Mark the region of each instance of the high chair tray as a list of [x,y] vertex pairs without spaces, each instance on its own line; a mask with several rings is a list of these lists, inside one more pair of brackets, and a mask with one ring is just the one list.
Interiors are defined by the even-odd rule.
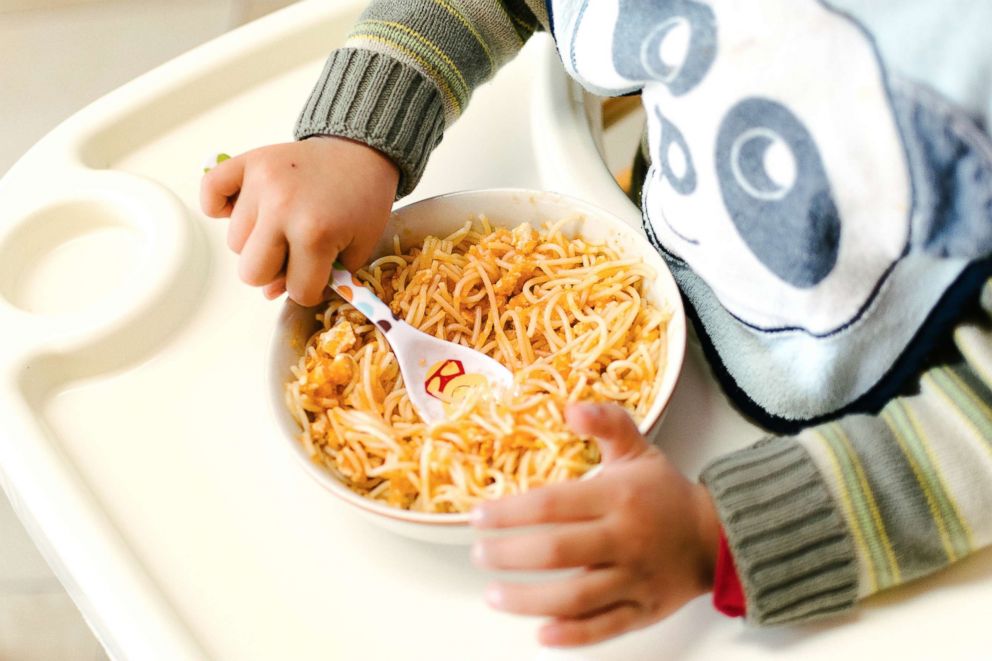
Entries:
[[[267,398],[266,358],[280,308],[237,281],[235,257],[225,248],[226,223],[202,216],[197,205],[202,158],[217,150],[236,152],[286,139],[329,51],[343,41],[362,3],[307,0],[211,42],[136,80],[86,108],[39,142],[0,183],[0,481],[32,537],[113,658],[143,660],[399,659],[464,660],[544,659],[863,658],[871,655],[950,658],[977,654],[988,635],[978,619],[992,599],[992,559],[987,554],[873,605],[843,623],[757,631],[717,615],[703,597],[660,625],[604,645],[572,652],[543,651],[535,642],[536,621],[499,614],[483,605],[482,592],[489,577],[471,567],[464,547],[434,547],[394,536],[355,517],[304,473],[284,446]],[[440,146],[414,199],[458,189],[506,186],[541,188],[542,137],[531,133],[532,76],[553,57],[549,39],[541,37],[485,88]],[[711,457],[753,441],[760,435],[726,404],[693,348],[661,435],[662,447],[693,476]]]

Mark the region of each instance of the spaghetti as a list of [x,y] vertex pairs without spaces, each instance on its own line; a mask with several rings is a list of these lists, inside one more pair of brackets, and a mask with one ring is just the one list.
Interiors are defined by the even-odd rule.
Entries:
[[426,333],[482,351],[508,367],[514,374],[514,391],[495,395],[477,389],[458,403],[447,421],[430,426],[419,419],[406,393],[396,359],[380,330],[336,294],[318,317],[322,327],[310,338],[286,388],[287,403],[302,429],[301,440],[314,461],[335,471],[354,491],[396,507],[431,512],[465,512],[482,501],[581,476],[600,461],[596,443],[568,432],[563,418],[566,404],[578,401],[616,402],[627,408],[636,419],[642,419],[655,398],[664,368],[668,312],[645,300],[645,290],[654,273],[638,259],[624,259],[612,248],[565,237],[557,224],[539,232],[526,223],[512,230],[492,227],[484,217],[443,239],[432,237],[405,253],[394,237],[394,254],[379,258],[355,275],[393,309],[394,314]]

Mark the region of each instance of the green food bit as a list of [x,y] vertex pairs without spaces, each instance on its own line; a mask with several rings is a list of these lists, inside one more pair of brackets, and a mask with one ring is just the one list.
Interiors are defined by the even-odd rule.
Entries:
[[205,174],[218,165],[223,162],[231,159],[231,156],[225,153],[219,153],[214,159],[213,165],[208,165],[204,166],[203,170]]

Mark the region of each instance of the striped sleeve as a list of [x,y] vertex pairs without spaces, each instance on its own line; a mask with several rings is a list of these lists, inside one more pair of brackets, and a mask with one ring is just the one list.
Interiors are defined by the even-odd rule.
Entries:
[[514,57],[530,36],[546,24],[547,17],[543,2],[532,0],[375,0],[365,11],[342,48],[333,52],[296,124],[295,135],[298,140],[321,135],[336,135],[368,144],[389,156],[401,170],[399,196],[409,193],[418,182],[431,152],[439,143],[445,129],[463,113],[474,90],[495,75],[500,67]]
[[983,323],[970,320],[959,325],[953,337],[961,359],[925,370],[914,393],[892,400],[878,415],[856,415],[806,430],[794,438],[775,439],[716,461],[701,476],[714,496],[745,591],[749,621],[762,624],[801,620],[844,611],[864,597],[932,573],[992,543],[992,415],[992,332],[988,313],[992,310],[992,284],[983,292]]

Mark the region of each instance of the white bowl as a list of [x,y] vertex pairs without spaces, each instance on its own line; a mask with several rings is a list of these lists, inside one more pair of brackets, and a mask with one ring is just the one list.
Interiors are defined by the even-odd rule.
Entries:
[[[570,218],[561,228],[566,237],[580,235],[592,242],[609,242],[624,256],[642,259],[657,275],[647,289],[647,298],[656,304],[667,306],[673,313],[668,328],[667,363],[659,393],[639,427],[648,436],[660,421],[673,392],[681,370],[685,350],[686,324],[680,296],[674,281],[663,260],[638,231],[616,217],[590,204],[554,193],[505,189],[455,193],[421,201],[394,211],[374,256],[391,253],[393,236],[398,235],[404,248],[420,243],[427,235],[444,236],[462,227],[466,221],[484,213],[494,226],[514,227],[525,222],[542,229],[546,222]],[[271,349],[269,381],[274,412],[285,437],[281,440],[295,454],[309,474],[330,491],[372,522],[407,537],[436,543],[467,544],[475,538],[466,514],[444,514],[416,512],[398,509],[366,498],[353,491],[332,470],[313,463],[299,439],[300,429],[285,405],[284,388],[307,340],[317,328],[314,309],[287,302],[278,323]]]

